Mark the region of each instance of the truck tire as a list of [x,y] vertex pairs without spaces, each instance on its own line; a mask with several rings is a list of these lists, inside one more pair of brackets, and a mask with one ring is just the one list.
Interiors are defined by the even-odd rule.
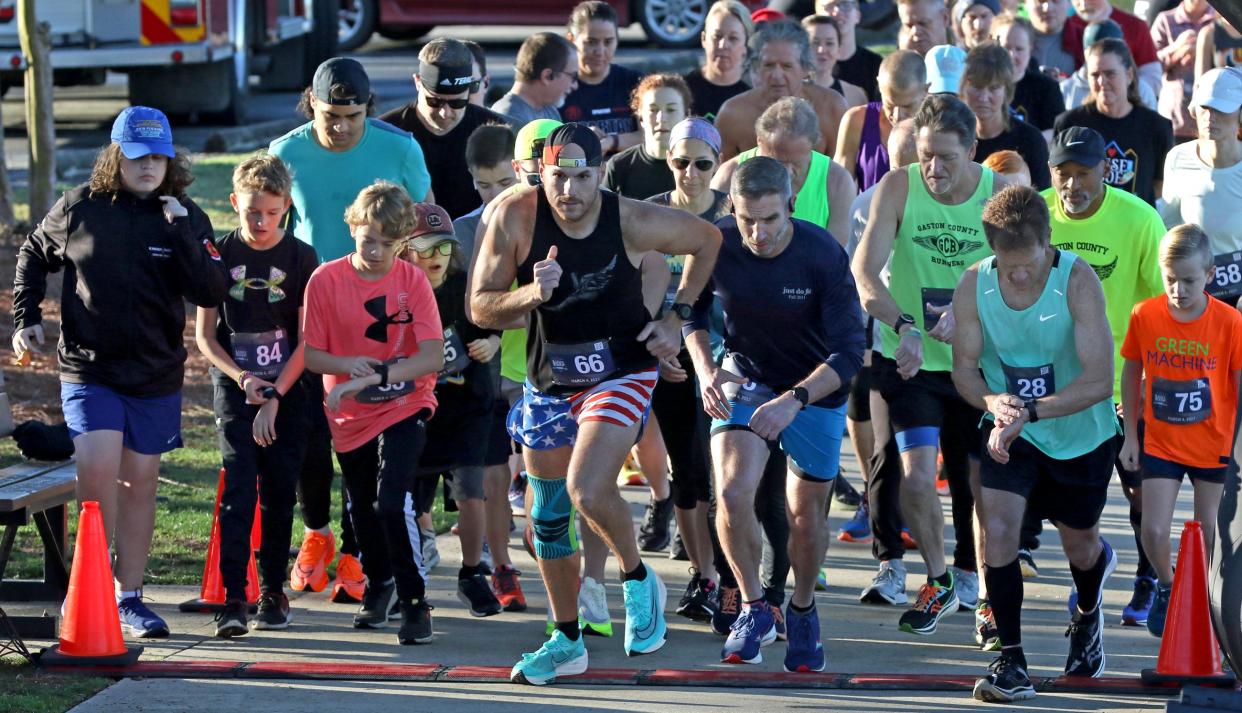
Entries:
[[404,26],[382,26],[378,28],[377,32],[383,37],[390,40],[399,41],[405,41],[414,40],[424,36],[429,33],[434,29],[435,25],[406,25]]
[[353,51],[364,44],[370,39],[376,28],[378,19],[378,0],[340,0],[338,28],[338,38],[339,50],[343,52]]
[[684,48],[698,46],[711,0],[634,0],[632,17],[640,23],[649,40],[662,47],[671,48]]
[[162,66],[137,68],[129,71],[128,98],[131,105],[142,105],[158,107],[170,116],[184,117],[193,123],[221,123],[235,126],[245,122],[245,111],[248,92],[235,81],[233,59],[228,59],[207,64]]

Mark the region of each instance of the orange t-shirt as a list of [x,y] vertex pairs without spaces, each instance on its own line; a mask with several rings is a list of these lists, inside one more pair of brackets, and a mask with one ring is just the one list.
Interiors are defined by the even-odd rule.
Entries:
[[1140,302],[1133,308],[1127,333],[1121,349],[1122,358],[1141,362],[1146,380],[1144,452],[1152,456],[1195,468],[1216,468],[1227,465],[1232,448],[1238,386],[1233,374],[1242,367],[1242,313],[1209,295],[1207,308],[1199,318],[1186,324],[1172,318],[1164,294]]
[[[391,271],[378,281],[366,281],[356,272],[348,256],[322,264],[312,275],[305,290],[303,340],[307,345],[339,357],[367,356],[390,363],[417,353],[419,341],[442,340],[443,334],[433,290],[424,272],[405,260],[395,260]],[[434,409],[436,374],[430,373],[410,382],[391,383],[384,387],[372,386],[341,402],[339,411],[326,411],[336,452],[348,452],[361,447],[389,426],[413,415],[423,408]],[[325,396],[338,383],[350,380],[347,374],[323,374]]]

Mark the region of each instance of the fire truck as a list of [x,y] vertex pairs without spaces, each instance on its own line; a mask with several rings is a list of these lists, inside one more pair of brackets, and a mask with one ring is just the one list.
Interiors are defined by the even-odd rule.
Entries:
[[[103,83],[107,71],[127,74],[129,102],[158,107],[170,115],[192,120],[244,123],[247,96],[255,90],[297,90],[309,85],[317,65],[337,52],[340,0],[40,0],[35,4],[37,21],[50,24],[54,82],[59,86]],[[0,0],[0,81],[6,86],[20,84],[27,61],[20,49],[16,19],[16,0]]]

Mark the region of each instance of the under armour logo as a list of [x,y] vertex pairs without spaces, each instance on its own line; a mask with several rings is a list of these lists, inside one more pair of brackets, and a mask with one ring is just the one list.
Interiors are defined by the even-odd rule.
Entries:
[[388,343],[388,326],[409,323],[413,321],[412,313],[407,309],[402,308],[392,315],[388,315],[386,311],[386,296],[381,295],[365,302],[363,306],[367,313],[377,320],[367,327],[364,334],[366,338],[383,343]]
[[247,289],[261,290],[266,289],[268,293],[268,303],[281,302],[287,295],[280,286],[286,278],[286,273],[275,267],[270,267],[268,280],[256,277],[247,278],[247,268],[244,264],[231,268],[230,274],[235,283],[229,290],[229,294],[234,300],[243,301]]

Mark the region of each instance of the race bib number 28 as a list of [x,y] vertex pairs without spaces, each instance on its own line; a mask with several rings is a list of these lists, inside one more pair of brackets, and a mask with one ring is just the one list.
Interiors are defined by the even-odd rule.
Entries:
[[1054,368],[1051,364],[1033,367],[1015,367],[1002,364],[1002,370],[1005,376],[1007,391],[1024,400],[1031,400],[1045,397],[1055,393],[1056,388]]

